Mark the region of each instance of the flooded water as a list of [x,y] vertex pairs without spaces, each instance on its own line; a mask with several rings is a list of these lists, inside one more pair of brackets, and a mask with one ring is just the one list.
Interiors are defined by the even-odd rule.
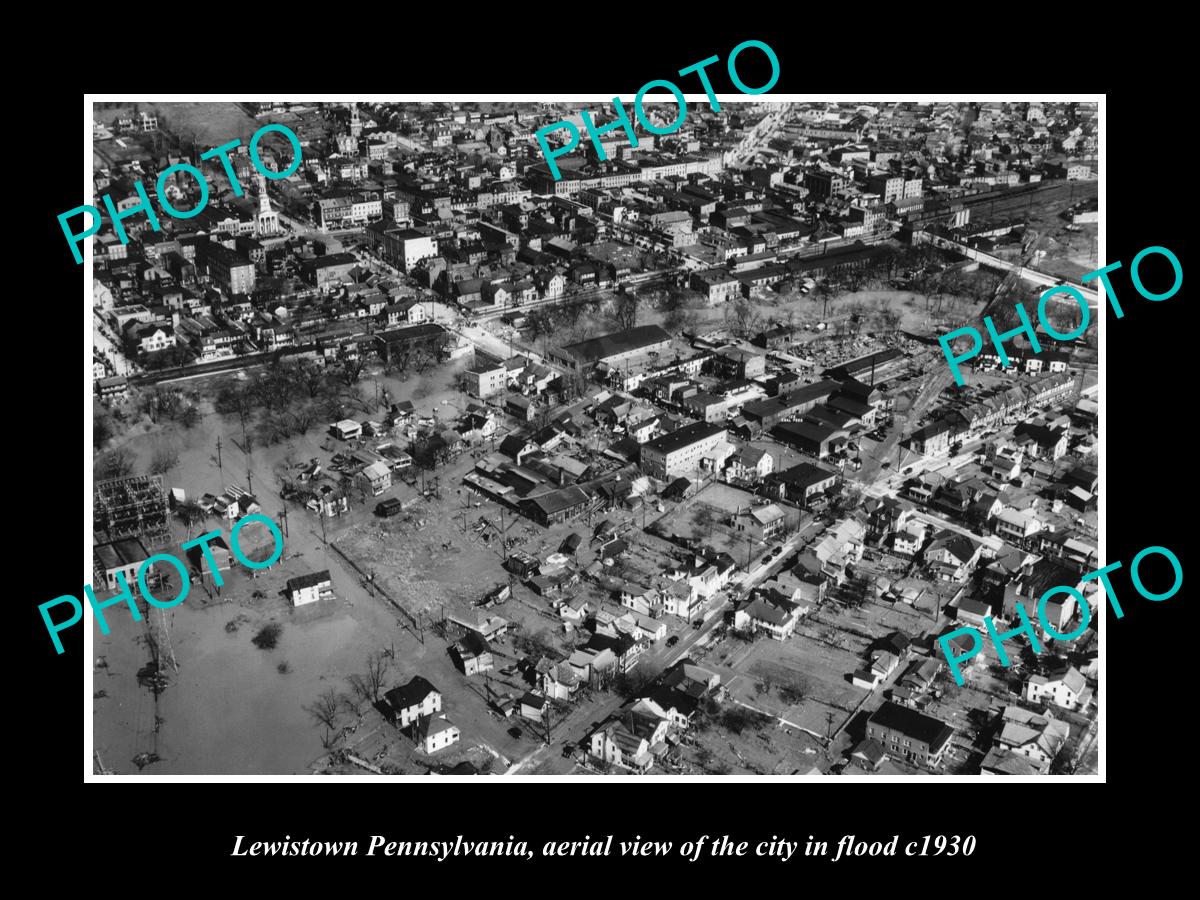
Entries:
[[[201,606],[187,602],[167,613],[172,645],[180,669],[176,674],[166,658],[161,660],[172,681],[158,699],[159,729],[155,736],[155,703],[151,691],[137,684],[136,673],[150,658],[141,625],[111,615],[112,634],[105,637],[96,632],[95,655],[106,657],[108,669],[97,669],[93,688],[108,695],[95,701],[95,744],[108,768],[119,774],[138,774],[132,757],[142,752],[157,752],[161,760],[145,768],[140,774],[307,774],[309,764],[323,753],[318,726],[304,709],[329,687],[345,692],[344,675],[361,669],[364,655],[372,645],[371,632],[335,600],[327,610],[302,609],[298,615],[285,613],[270,617],[284,625],[279,643],[273,650],[258,650],[250,640],[269,617],[236,603]],[[226,632],[226,623],[245,616],[235,633]],[[283,660],[290,668],[285,674],[277,670]]]

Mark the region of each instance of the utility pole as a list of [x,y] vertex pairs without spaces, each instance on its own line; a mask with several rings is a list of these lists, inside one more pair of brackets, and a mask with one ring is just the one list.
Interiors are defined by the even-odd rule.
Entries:
[[216,446],[218,458],[218,464],[220,475],[221,484],[223,485],[223,474],[222,453],[221,455],[222,446],[220,436],[218,436]]

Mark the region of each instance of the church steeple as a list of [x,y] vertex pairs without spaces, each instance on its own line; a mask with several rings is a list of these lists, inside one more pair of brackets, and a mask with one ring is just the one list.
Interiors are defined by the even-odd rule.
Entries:
[[278,213],[273,210],[268,196],[265,178],[260,172],[257,176],[258,209],[256,219],[256,232],[258,236],[267,236],[276,234],[280,231]]
[[266,187],[266,178],[260,172],[257,176],[258,212],[260,215],[272,213],[272,209]]
[[258,206],[258,213],[260,216],[264,214],[269,214],[273,212],[267,191],[266,184],[266,178],[259,172],[256,178],[257,184]]

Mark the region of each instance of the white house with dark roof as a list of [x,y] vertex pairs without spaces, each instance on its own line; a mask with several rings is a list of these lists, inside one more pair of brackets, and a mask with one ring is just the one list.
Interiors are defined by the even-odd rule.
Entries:
[[756,482],[764,478],[774,470],[774,457],[765,450],[748,445],[739,446],[737,451],[732,458],[726,472],[727,478],[744,481]]
[[420,675],[412,677],[405,685],[394,687],[385,694],[385,698],[392,709],[401,728],[406,726],[424,716],[431,716],[442,711],[442,694],[429,682]]
[[1072,665],[1062,674],[1052,676],[1034,675],[1028,678],[1024,687],[1024,699],[1034,703],[1051,703],[1064,709],[1083,712],[1090,704],[1094,694],[1082,673]]
[[412,724],[412,731],[414,739],[425,753],[433,754],[457,742],[461,735],[460,729],[443,715],[421,717]]
[[924,559],[926,564],[939,579],[947,581],[962,581],[967,578],[981,554],[982,544],[958,532],[948,529],[942,529],[924,551]]
[[768,541],[784,531],[786,523],[786,516],[784,511],[779,505],[772,503],[753,509],[744,511],[736,520],[736,529],[740,532],[746,532],[759,542]]
[[364,484],[370,491],[373,496],[378,496],[390,489],[392,482],[392,470],[389,464],[382,459],[363,467],[360,473],[360,478]]
[[776,597],[771,599],[760,596],[735,614],[735,627],[740,629],[748,627],[756,631],[764,631],[775,640],[786,640],[794,631],[802,610],[801,606]]
[[287,594],[294,608],[333,597],[330,574],[329,570],[324,570],[308,574],[289,579],[286,585]]

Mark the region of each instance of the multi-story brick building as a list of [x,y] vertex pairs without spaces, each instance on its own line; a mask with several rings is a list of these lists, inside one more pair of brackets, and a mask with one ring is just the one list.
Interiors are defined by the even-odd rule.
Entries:
[[726,440],[726,430],[719,425],[707,423],[694,423],[641,445],[641,459],[646,473],[661,479],[674,477],[696,471],[700,468],[704,459]]
[[211,241],[204,246],[204,253],[209,276],[219,283],[230,294],[251,294],[255,287],[255,266],[248,258],[218,243]]
[[878,742],[891,756],[929,768],[935,768],[941,765],[953,734],[953,728],[942,721],[886,700],[869,718],[867,724],[867,737]]

